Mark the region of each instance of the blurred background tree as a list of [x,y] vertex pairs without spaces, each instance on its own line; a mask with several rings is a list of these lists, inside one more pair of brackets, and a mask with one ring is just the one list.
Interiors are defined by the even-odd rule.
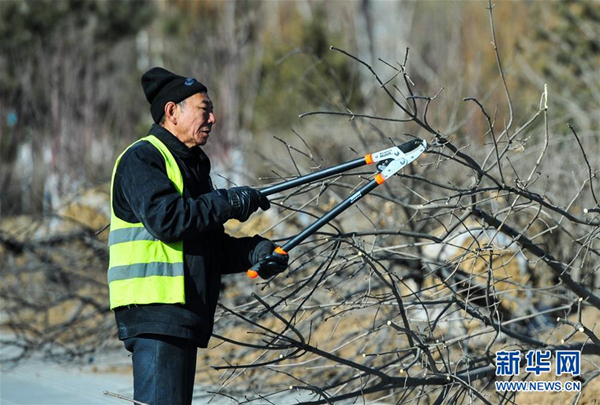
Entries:
[[[434,94],[445,86],[430,120],[444,123],[444,132],[477,139],[486,131],[486,123],[474,107],[451,95],[478,96],[504,113],[503,95],[488,37],[489,26],[481,11],[485,3],[453,1],[437,2],[340,2],[306,1],[289,2],[150,0],[146,1],[50,0],[8,0],[0,2],[0,90],[1,129],[0,146],[1,215],[50,212],[61,205],[60,198],[84,187],[107,183],[115,154],[146,131],[150,122],[138,81],[143,71],[157,64],[183,74],[194,75],[207,84],[216,103],[218,123],[208,148],[218,173],[236,182],[256,182],[256,175],[266,175],[268,171],[241,151],[256,150],[273,153],[272,135],[285,136],[308,125],[312,128],[305,135],[325,140],[322,151],[329,150],[337,160],[335,139],[341,131],[360,131],[364,139],[381,139],[381,132],[395,137],[399,132],[398,124],[367,125],[316,120],[306,123],[297,119],[299,113],[314,110],[356,111],[386,115],[392,108],[390,101],[375,96],[370,75],[338,53],[328,51],[331,44],[362,55],[391,76],[395,73],[378,59],[397,66],[410,46],[408,74],[421,94]],[[548,83],[552,101],[581,125],[583,137],[598,128],[598,40],[599,13],[596,1],[560,1],[549,7],[545,2],[502,2],[497,11],[499,24],[504,25],[498,34],[508,85],[520,89],[512,95],[518,122],[537,108],[532,101]],[[417,131],[421,130],[407,123],[404,129]]]
[[[89,0],[32,1],[26,0],[8,0],[0,3],[2,47],[0,51],[2,130],[0,141],[2,158],[0,214],[52,212],[62,205],[61,198],[84,187],[107,182],[115,154],[146,131],[150,123],[139,81],[141,74],[150,67],[160,65],[179,73],[193,75],[207,84],[215,101],[218,123],[211,144],[216,171],[241,182],[240,168],[245,166],[243,151],[249,143],[269,142],[269,134],[289,127],[301,110],[322,106],[359,104],[360,92],[354,90],[357,80],[348,61],[338,55],[327,55],[329,43],[345,44],[344,16],[336,16],[336,8],[325,3],[184,1],[136,1],[120,2]],[[18,119],[16,124],[8,124],[8,116]]]
[[[132,134],[143,112],[133,106],[141,104],[139,94],[129,91],[132,82],[139,80],[136,67],[135,38],[140,29],[150,22],[154,5],[150,2],[108,2],[89,0],[71,0],[59,1],[44,0],[40,1],[0,1],[0,36],[2,40],[0,49],[1,85],[0,108],[2,116],[1,154],[2,158],[0,179],[3,192],[0,204],[2,215],[24,213],[40,213],[44,204],[47,211],[58,208],[52,202],[84,185],[106,182],[109,163],[113,156],[114,143],[124,133]],[[5,124],[7,113],[17,118],[16,124],[9,127]]]
[[555,3],[555,7],[541,7],[540,16],[544,24],[536,24],[533,36],[520,38],[518,44],[519,56],[517,60],[525,78],[538,86],[548,83],[556,97],[554,101],[561,110],[562,118],[568,121],[576,122],[586,139],[592,132],[600,130],[600,120],[598,112],[600,111],[600,77],[600,7],[597,2],[569,0]]

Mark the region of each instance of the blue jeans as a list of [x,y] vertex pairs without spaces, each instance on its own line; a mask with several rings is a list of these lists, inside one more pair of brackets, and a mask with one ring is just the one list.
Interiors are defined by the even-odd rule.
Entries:
[[196,344],[189,340],[171,336],[146,334],[124,340],[125,348],[132,353],[134,385],[134,399],[150,405],[191,404],[192,402],[196,363],[197,348]]

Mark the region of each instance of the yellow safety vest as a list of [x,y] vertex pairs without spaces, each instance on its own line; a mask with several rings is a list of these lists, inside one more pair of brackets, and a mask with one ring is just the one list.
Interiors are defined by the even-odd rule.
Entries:
[[183,193],[183,178],[180,170],[173,156],[166,146],[154,135],[148,135],[129,146],[118,158],[114,166],[111,183],[111,221],[109,239],[109,261],[108,278],[110,297],[110,308],[139,304],[164,303],[170,304],[179,303],[185,303],[184,276],[184,263],[183,242],[165,243],[159,240],[148,232],[141,222],[133,223],[123,221],[115,215],[113,205],[115,173],[123,154],[132,146],[141,141],[148,141],[158,149],[163,156],[166,164],[167,175],[179,193]]

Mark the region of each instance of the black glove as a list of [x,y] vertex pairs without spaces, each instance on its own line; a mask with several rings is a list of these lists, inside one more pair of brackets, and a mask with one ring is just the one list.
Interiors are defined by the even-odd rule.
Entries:
[[288,266],[289,258],[288,254],[282,254],[274,252],[277,247],[274,243],[269,240],[264,240],[259,242],[250,254],[250,260],[252,264],[259,264],[258,275],[263,279],[268,279],[286,270]]
[[270,209],[270,203],[268,199],[256,189],[245,187],[235,187],[227,190],[227,200],[234,210],[233,218],[243,222],[247,220],[251,214],[260,208],[264,210]]

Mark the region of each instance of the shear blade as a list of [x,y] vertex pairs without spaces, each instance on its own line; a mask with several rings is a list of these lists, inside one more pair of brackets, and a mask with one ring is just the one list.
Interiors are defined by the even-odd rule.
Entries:
[[397,146],[404,154],[409,153],[422,146],[426,147],[427,146],[426,141],[419,139],[414,139],[412,140],[407,142],[401,145]]

